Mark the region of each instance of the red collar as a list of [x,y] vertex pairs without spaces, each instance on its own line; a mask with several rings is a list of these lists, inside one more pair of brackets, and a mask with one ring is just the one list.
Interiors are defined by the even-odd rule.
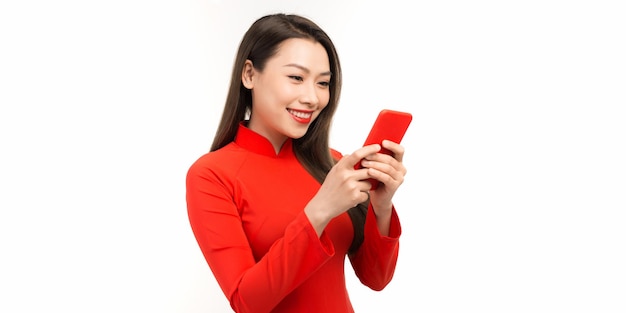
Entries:
[[291,137],[286,140],[278,154],[277,155],[272,144],[268,139],[245,126],[245,122],[241,122],[239,125],[237,134],[234,142],[239,146],[254,153],[255,153],[271,157],[277,157],[281,158],[294,156],[292,141]]

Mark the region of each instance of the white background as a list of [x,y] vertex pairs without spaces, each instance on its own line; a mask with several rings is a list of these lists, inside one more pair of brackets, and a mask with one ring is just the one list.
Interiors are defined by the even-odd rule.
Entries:
[[349,269],[349,287],[357,312],[626,312],[626,113],[626,12],[619,1],[205,1],[146,0],[62,1],[1,1],[0,10],[0,312],[229,312],[229,307],[205,263],[190,230],[186,214],[184,182],[187,167],[208,149],[221,113],[235,51],[244,32],[257,17],[279,11],[302,14],[315,20],[334,39],[343,64],[345,85],[332,133],[332,145],[346,154],[359,147],[380,108],[411,111],[415,118],[404,141],[408,174],[395,202],[404,228],[396,277],[386,289],[377,293],[359,285]]

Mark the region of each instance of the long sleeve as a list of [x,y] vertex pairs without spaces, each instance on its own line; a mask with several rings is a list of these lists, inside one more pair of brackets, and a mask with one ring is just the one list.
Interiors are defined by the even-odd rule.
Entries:
[[366,218],[364,233],[364,240],[361,246],[354,254],[350,256],[350,261],[354,269],[357,276],[362,283],[372,289],[379,291],[386,287],[391,280],[394,274],[398,256],[399,248],[399,238],[401,234],[401,229],[399,220],[395,207],[393,207],[389,236],[382,236],[378,230],[374,211],[370,204]]
[[285,229],[283,237],[275,241],[264,256],[257,261],[252,250],[250,242],[244,228],[237,202],[237,187],[200,164],[194,164],[187,173],[187,198],[189,219],[194,234],[202,252],[218,282],[236,312],[269,312],[288,294],[297,287],[335,254],[332,242],[325,233],[319,238],[303,212],[299,213]]

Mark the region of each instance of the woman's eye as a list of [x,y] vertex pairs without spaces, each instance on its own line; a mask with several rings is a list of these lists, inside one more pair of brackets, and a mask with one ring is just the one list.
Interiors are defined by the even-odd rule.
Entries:
[[289,77],[289,78],[299,81],[303,81],[303,78],[300,76],[292,75],[290,76]]
[[318,84],[323,87],[328,87],[330,84],[330,82],[324,81],[320,82]]

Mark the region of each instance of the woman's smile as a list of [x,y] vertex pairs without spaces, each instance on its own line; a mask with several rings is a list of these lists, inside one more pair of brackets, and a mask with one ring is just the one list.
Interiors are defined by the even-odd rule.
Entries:
[[306,124],[310,123],[313,115],[313,111],[307,110],[309,111],[300,110],[296,110],[288,108],[287,107],[287,111],[292,115],[293,119],[300,123]]

